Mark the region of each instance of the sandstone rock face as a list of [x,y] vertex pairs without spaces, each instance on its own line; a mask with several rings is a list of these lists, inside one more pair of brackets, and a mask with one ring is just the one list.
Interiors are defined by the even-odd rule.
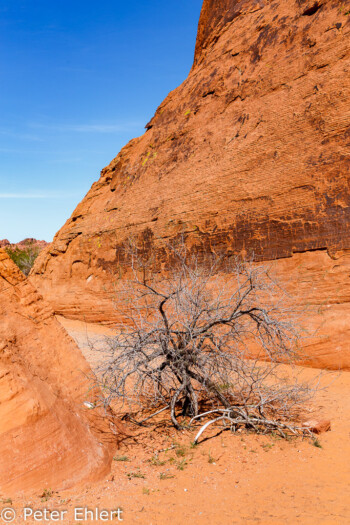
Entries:
[[131,141],[101,173],[100,177],[49,246],[38,258],[31,279],[58,312],[68,317],[100,322],[112,322],[116,315],[111,299],[113,274],[118,266],[123,267],[120,248],[130,235],[139,237],[149,249],[156,250],[165,261],[164,242],[184,232],[190,247],[200,253],[213,247],[232,253],[254,254],[256,261],[275,261],[276,271],[301,304],[311,304],[315,310],[309,323],[312,329],[321,328],[308,347],[312,364],[350,368],[350,286],[349,185],[350,155],[350,2],[329,0],[241,0],[204,0],[198,32],[194,64],[186,81],[169,95],[157,110],[144,135]]
[[84,406],[84,402],[94,402],[94,392],[89,392],[91,371],[74,342],[56,320],[51,309],[4,252],[0,250],[0,440],[1,444],[0,465],[0,493],[8,495],[24,491],[65,488],[83,480],[96,479],[107,473],[110,466],[114,437],[98,409],[90,410]]

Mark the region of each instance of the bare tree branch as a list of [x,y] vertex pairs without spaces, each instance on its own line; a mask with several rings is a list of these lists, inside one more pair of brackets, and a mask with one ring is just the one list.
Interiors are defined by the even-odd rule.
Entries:
[[131,242],[126,254],[132,277],[120,279],[116,286],[116,300],[122,319],[116,328],[116,335],[108,340],[108,346],[100,369],[101,383],[105,404],[118,399],[132,407],[157,408],[156,414],[167,408],[172,422],[179,429],[189,416],[191,425],[205,416],[215,417],[206,423],[196,438],[211,424],[217,422],[228,422],[232,428],[251,428],[258,432],[277,431],[282,435],[301,431],[298,425],[291,423],[299,408],[310,396],[313,389],[306,385],[298,383],[288,384],[280,373],[280,362],[291,363],[299,356],[300,335],[290,310],[286,305],[286,297],[265,268],[246,263],[237,258],[225,259],[214,255],[201,265],[196,257],[190,256],[184,243],[168,247],[172,255],[172,268],[161,274],[152,270],[152,262]]

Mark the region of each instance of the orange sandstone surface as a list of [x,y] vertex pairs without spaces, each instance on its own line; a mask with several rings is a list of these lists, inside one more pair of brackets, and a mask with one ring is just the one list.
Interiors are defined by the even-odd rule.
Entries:
[[111,324],[117,318],[112,299],[114,274],[125,268],[121,247],[130,236],[139,238],[149,250],[154,250],[166,269],[167,259],[166,243],[183,232],[190,248],[199,254],[212,249],[233,253],[253,254],[256,261],[271,262],[286,288],[301,306],[312,306],[306,322],[314,335],[307,345],[310,364],[322,367],[350,369],[350,212],[349,172],[350,168],[350,2],[329,0],[222,0],[205,0],[200,18],[194,62],[188,78],[161,103],[143,136],[130,141],[102,172],[100,177],[49,246],[43,250],[29,278],[52,305],[55,312],[69,318]]
[[77,346],[55,318],[51,309],[4,252],[0,249],[0,437],[1,444],[0,465],[0,495],[17,495],[21,491],[29,491],[66,488],[83,481],[100,479],[109,472],[115,438],[103,413],[86,407],[83,402],[94,402],[96,394],[91,390],[91,370]]

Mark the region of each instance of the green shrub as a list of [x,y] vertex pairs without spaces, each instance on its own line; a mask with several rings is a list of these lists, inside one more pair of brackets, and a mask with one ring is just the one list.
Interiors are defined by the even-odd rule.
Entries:
[[5,247],[5,250],[9,256],[20,269],[27,277],[36,259],[40,252],[40,248],[29,241],[26,244],[24,248],[20,248],[17,246],[9,246]]

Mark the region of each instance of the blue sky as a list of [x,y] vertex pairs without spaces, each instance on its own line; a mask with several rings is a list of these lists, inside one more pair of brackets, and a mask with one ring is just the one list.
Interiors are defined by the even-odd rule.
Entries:
[[113,0],[0,0],[0,237],[16,242],[28,236],[50,241],[97,178],[100,172],[130,139],[143,133],[145,125],[165,96],[185,79],[192,64],[197,27],[202,0],[136,0],[129,2]]

